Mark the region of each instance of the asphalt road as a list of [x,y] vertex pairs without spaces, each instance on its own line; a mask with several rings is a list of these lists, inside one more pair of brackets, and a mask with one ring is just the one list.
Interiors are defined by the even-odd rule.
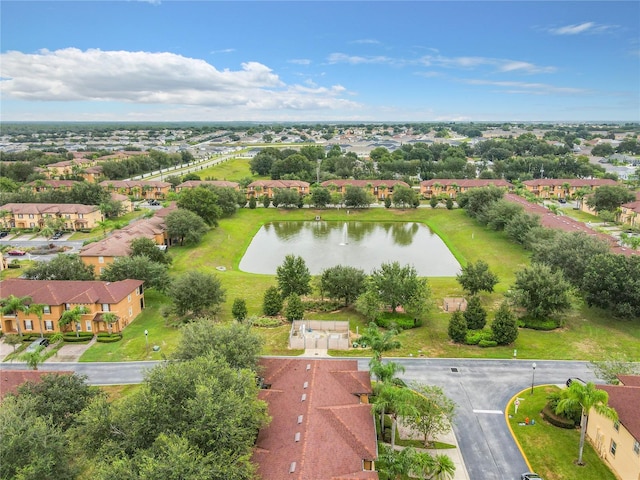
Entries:
[[[512,438],[505,421],[504,411],[510,399],[520,392],[521,402],[525,402],[532,384],[564,384],[569,377],[579,377],[586,381],[597,381],[587,362],[565,361],[536,361],[535,378],[532,366],[534,360],[419,359],[403,359],[393,359],[405,367],[404,380],[440,386],[457,405],[454,429],[471,480],[500,480],[519,479],[521,473],[527,471],[526,463]],[[125,384],[141,383],[145,371],[162,362],[127,362],[121,363],[43,363],[39,368],[45,371],[65,370],[87,375],[89,383],[96,385]],[[0,364],[0,370],[25,369],[26,364]],[[358,359],[359,369],[368,369],[369,359]]]

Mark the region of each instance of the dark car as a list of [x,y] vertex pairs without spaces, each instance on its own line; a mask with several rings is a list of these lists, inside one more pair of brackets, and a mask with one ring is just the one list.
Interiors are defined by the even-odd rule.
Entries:
[[55,232],[53,236],[51,238],[55,240],[60,239],[63,235],[65,233],[58,231],[60,232]]
[[571,377],[573,378],[569,378],[566,382],[567,387],[569,387],[572,383],[577,382],[583,384],[581,385],[586,385],[586,382],[583,380],[577,377]]
[[37,338],[39,339],[33,341],[27,348],[26,351],[29,352],[37,351],[40,347],[45,347],[45,348],[49,345],[50,341],[46,338]]
[[4,231],[0,231],[0,238],[2,238],[6,237],[9,233],[10,232]]
[[150,205],[155,206],[159,206],[160,204],[160,202],[156,200],[150,200],[149,203]]
[[567,203],[566,199],[562,198],[561,197],[558,201],[560,202],[558,203],[565,204]]
[[541,478],[538,474],[531,472],[528,472],[521,474],[521,480],[542,480],[542,476]]
[[26,255],[26,252],[21,250],[12,250],[6,253],[11,256],[22,256]]

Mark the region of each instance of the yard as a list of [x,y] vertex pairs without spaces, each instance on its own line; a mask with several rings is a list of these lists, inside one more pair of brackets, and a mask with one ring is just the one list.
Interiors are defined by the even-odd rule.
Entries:
[[[263,293],[270,286],[276,284],[275,276],[245,273],[238,270],[239,263],[253,236],[264,223],[280,220],[314,220],[317,214],[324,220],[349,221],[416,221],[424,223],[439,235],[461,263],[483,259],[500,278],[494,293],[482,295],[483,304],[491,310],[499,304],[515,278],[515,271],[529,263],[528,253],[505,237],[503,233],[487,230],[478,225],[461,210],[431,209],[400,210],[377,208],[351,211],[348,216],[345,210],[259,209],[241,209],[233,218],[221,220],[219,227],[208,232],[199,245],[192,247],[172,247],[170,253],[174,258],[171,275],[180,275],[198,265],[198,269],[218,276],[226,290],[226,300],[219,315],[221,321],[231,321],[231,307],[235,298],[245,298],[250,315],[261,315]],[[549,332],[521,329],[515,345],[484,349],[475,346],[457,345],[449,341],[447,331],[449,315],[440,308],[443,296],[463,296],[462,289],[454,278],[429,278],[436,306],[420,328],[405,331],[400,334],[401,348],[390,352],[391,356],[410,356],[489,358],[511,358],[516,347],[519,358],[592,360],[602,357],[602,344],[634,358],[640,354],[640,328],[632,322],[612,319],[606,312],[586,307],[578,300],[565,318],[565,325],[559,330]],[[165,326],[159,310],[169,300],[148,290],[147,295],[148,308],[137,321],[126,329],[124,342],[96,345],[83,357],[83,361],[97,360],[140,359],[145,358],[143,331],[149,329],[152,342],[159,344],[163,353],[169,353],[179,334],[175,329]],[[260,329],[267,341],[265,354],[287,354],[287,329],[286,325],[277,329]],[[366,327],[364,319],[352,308],[329,313],[309,313],[308,318],[350,320],[353,333]],[[329,352],[336,355],[369,356],[368,349]],[[160,358],[160,353],[152,353],[151,358]],[[215,267],[226,267],[224,272]]]

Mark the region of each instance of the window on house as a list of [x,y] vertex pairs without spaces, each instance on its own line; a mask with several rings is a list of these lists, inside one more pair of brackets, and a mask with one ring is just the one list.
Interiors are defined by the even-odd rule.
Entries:
[[19,214],[17,215],[19,219],[22,219],[23,218],[23,214]]
[[615,457],[616,454],[617,444],[614,440],[611,440],[610,451],[611,455]]
[[33,219],[34,217],[34,215],[33,214],[29,214],[29,219]]
[[102,274],[104,272],[105,268],[106,267],[99,267],[99,273]]
[[24,330],[33,330],[33,324],[32,320],[24,320]]
[[82,213],[79,213],[78,216],[78,218],[84,218]]
[[640,442],[638,441],[634,441],[633,450],[636,455],[640,455]]
[[71,304],[67,303],[65,305],[65,310],[71,310],[72,306],[71,308]]
[[48,331],[53,331],[53,321],[51,320],[45,320],[44,322],[45,330]]
[[35,227],[35,223],[34,222],[30,222],[30,227],[33,228]]
[[105,312],[109,312],[110,310],[110,305],[106,303],[103,303],[101,307],[102,311]]
[[129,294],[128,297],[128,302],[131,302],[131,294]]
[[87,333],[92,331],[92,321],[90,320],[86,320],[85,323]]
[[131,317],[133,313],[132,307],[129,307],[128,312],[129,312],[129,316]]
[[44,305],[43,308],[43,313],[45,314],[49,314],[51,313],[51,309],[49,305]]
[[619,425],[620,425],[618,421],[616,421],[618,420],[614,421],[613,426],[616,431],[619,431]]
[[99,256],[98,261],[100,263],[104,263],[104,258],[103,256]]

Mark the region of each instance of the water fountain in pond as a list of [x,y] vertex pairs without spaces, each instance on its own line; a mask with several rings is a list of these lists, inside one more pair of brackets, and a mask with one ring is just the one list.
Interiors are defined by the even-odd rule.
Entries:
[[341,243],[338,245],[343,246],[349,245],[348,244],[348,239],[347,241],[348,235],[348,227],[346,222],[343,227],[343,239]]

